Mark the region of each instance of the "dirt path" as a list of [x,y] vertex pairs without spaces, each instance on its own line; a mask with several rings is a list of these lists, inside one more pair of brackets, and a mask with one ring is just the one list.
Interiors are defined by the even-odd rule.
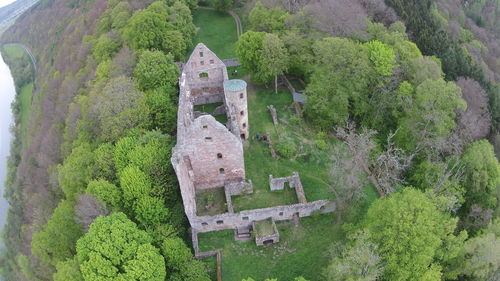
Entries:
[[234,19],[236,23],[237,28],[237,32],[238,40],[239,38],[243,32],[241,21],[238,15],[234,11],[230,10],[228,12]]

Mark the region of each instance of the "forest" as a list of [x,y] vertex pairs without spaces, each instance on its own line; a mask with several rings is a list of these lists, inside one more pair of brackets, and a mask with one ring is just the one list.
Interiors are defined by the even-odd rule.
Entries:
[[[215,262],[195,258],[177,180],[170,160],[176,137],[179,68],[177,62],[185,62],[196,43],[203,42],[222,58],[239,58],[238,76],[249,83],[250,128],[253,135],[268,122],[257,109],[275,103],[282,125],[273,136],[280,159],[267,165],[269,151],[253,144],[245,150],[245,168],[256,173],[268,168],[277,173],[300,167],[308,197],[325,196],[334,201],[338,210],[303,220],[299,229],[281,225],[282,243],[259,250],[254,244],[235,243],[232,232],[209,233],[199,238],[203,249],[223,248],[222,277],[226,281],[403,280],[458,280],[491,281],[500,279],[500,133],[500,0],[333,0],[321,1],[263,0],[40,0],[0,37],[0,42],[17,42],[28,46],[39,61],[35,73],[28,56],[11,56],[5,46],[2,53],[13,74],[18,94],[12,108],[16,121],[5,194],[11,206],[2,236],[5,245],[0,256],[0,273],[5,280],[88,281],[92,280],[215,281]],[[301,114],[295,114],[283,78],[288,77],[307,98]],[[22,88],[34,86],[30,104],[23,101]],[[237,34],[237,26],[229,12],[242,21],[242,34]]]

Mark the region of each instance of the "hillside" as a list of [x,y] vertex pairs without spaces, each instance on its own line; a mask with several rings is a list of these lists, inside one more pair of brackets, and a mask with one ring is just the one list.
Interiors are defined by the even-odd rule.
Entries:
[[[498,0],[471,1],[431,0],[226,1],[164,0],[41,0],[20,17],[0,38],[0,42],[24,44],[37,60],[36,72],[23,50],[7,45],[1,49],[14,77],[18,94],[12,109],[16,120],[5,195],[11,206],[3,236],[5,248],[1,256],[1,273],[6,280],[151,280],[230,281],[293,280],[495,280],[499,275],[500,165],[494,151],[500,152],[500,92]],[[225,84],[233,78],[246,88],[232,100]],[[239,59],[235,66],[226,67],[219,59]],[[255,238],[268,235],[274,237],[258,247]],[[213,130],[205,122],[223,132],[214,136],[202,135]],[[237,158],[236,167],[223,165]]]

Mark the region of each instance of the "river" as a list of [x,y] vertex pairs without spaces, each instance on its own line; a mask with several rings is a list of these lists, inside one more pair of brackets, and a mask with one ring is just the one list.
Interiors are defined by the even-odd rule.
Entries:
[[[7,173],[7,159],[9,155],[12,136],[10,129],[14,121],[10,105],[14,101],[16,93],[13,79],[10,70],[0,55],[0,228],[3,228],[6,221],[6,217],[8,208],[8,203],[3,196],[4,190],[4,185]],[[0,246],[3,246],[3,242],[0,241]]]

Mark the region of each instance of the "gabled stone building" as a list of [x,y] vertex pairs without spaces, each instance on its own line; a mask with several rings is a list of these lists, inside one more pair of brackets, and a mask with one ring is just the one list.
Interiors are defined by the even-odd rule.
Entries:
[[[279,189],[287,181],[296,191],[299,203],[292,205],[234,212],[231,200],[231,196],[252,192],[252,184],[246,180],[244,162],[243,143],[249,136],[246,82],[238,79],[229,80],[226,67],[222,61],[201,42],[195,48],[187,63],[184,65],[179,84],[180,89],[177,128],[177,143],[173,150],[171,161],[177,175],[186,214],[194,233],[228,229],[236,229],[235,234],[242,233],[246,236],[254,221],[271,220],[284,220],[307,216],[316,211],[332,211],[332,206],[324,208],[329,202],[325,200],[307,202],[298,173],[289,178],[272,178],[270,184],[271,190]],[[203,191],[223,188],[227,207],[226,211],[213,215],[200,214],[197,208],[197,194]],[[195,111],[193,106],[222,102],[214,111],[227,114],[227,123],[223,124],[207,113]],[[272,240],[278,241],[279,237]]]

